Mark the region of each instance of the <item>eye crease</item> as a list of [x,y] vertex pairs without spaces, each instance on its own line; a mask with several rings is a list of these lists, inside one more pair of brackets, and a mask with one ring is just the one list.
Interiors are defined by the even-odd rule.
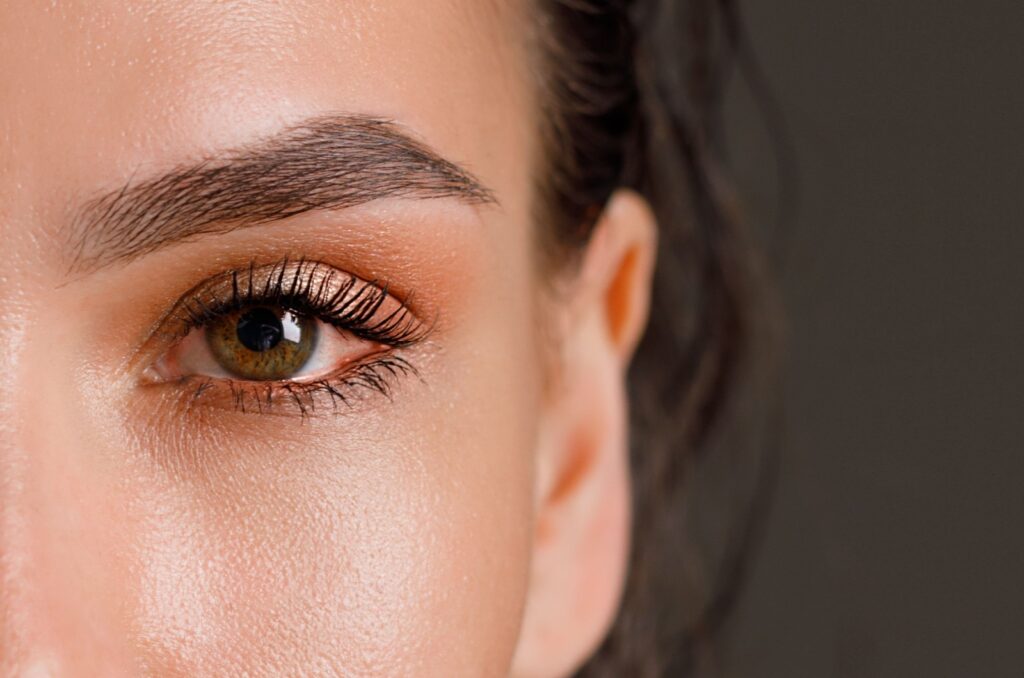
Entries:
[[180,384],[199,381],[191,399],[216,402],[218,392],[238,410],[262,412],[283,401],[293,403],[302,415],[317,409],[317,399],[325,396],[333,406],[351,401],[352,390],[363,387],[390,395],[393,380],[417,372],[399,352],[426,337],[425,327],[404,302],[392,295],[385,284],[372,283],[319,262],[285,260],[276,264],[229,271],[210,278],[177,302],[159,334],[170,338],[172,344],[146,372],[144,381],[151,384]]

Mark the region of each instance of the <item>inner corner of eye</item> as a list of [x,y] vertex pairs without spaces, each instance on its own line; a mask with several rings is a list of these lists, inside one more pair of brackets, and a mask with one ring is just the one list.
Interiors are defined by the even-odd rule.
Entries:
[[172,366],[169,354],[165,353],[159,357],[156,361],[144,368],[140,380],[141,384],[146,385],[154,385],[168,383],[180,379],[181,377]]
[[143,385],[156,385],[179,381],[191,374],[187,364],[183,364],[181,358],[188,355],[196,344],[205,343],[202,328],[194,328],[189,330],[170,332],[160,335],[160,341],[163,346],[159,355],[151,362],[143,368],[139,381]]

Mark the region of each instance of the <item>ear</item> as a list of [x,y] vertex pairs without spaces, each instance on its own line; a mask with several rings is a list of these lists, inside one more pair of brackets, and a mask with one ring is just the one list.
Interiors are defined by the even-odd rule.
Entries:
[[523,625],[511,675],[520,678],[555,678],[569,675],[593,653],[608,631],[618,608],[629,552],[630,504],[625,377],[628,363],[646,325],[655,252],[656,223],[645,201],[632,191],[616,192],[596,227],[567,300],[558,311],[563,331],[555,377],[542,419],[537,456],[537,503],[531,579]]

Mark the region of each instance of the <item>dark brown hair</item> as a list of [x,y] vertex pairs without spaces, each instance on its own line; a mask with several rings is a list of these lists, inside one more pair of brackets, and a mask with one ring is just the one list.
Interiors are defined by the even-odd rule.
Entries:
[[738,585],[751,525],[726,526],[726,556],[714,559],[716,574],[695,585],[685,569],[702,556],[685,533],[688,483],[732,403],[732,393],[749,366],[754,330],[754,258],[736,219],[735,205],[719,168],[719,112],[722,88],[740,33],[731,0],[535,0],[544,122],[545,164],[537,173],[538,217],[546,250],[565,260],[585,243],[607,199],[620,186],[637,190],[649,200],[658,219],[660,241],[650,323],[630,373],[634,499],[634,547],[623,607],[607,642],[581,672],[581,676],[631,676],[691,675],[699,662],[700,646],[716,633]]

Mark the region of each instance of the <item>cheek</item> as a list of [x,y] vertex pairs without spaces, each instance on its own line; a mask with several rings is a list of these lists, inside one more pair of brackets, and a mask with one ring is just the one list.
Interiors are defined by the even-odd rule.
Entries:
[[[133,633],[153,673],[289,675],[298,670],[347,675],[462,675],[500,675],[506,670],[517,638],[529,566],[534,444],[539,380],[529,341],[500,323],[484,321],[425,368],[423,382],[403,385],[390,403],[378,401],[371,410],[320,420],[251,423],[252,417],[228,416],[228,423],[183,436],[180,421],[140,426],[134,498],[131,553],[134,599],[130,602]],[[236,424],[256,427],[244,432]]]

